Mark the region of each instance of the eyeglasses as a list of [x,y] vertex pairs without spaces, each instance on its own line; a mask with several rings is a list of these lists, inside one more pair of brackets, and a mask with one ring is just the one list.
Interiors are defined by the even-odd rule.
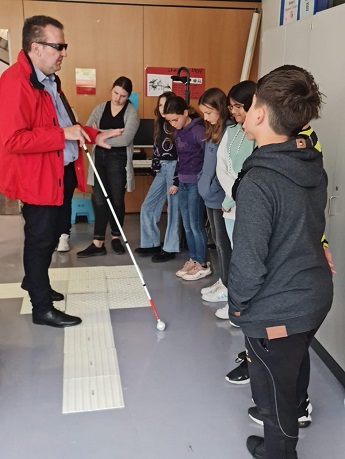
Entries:
[[232,111],[234,108],[239,109],[245,106],[243,105],[245,104],[234,103],[236,104],[231,104],[227,106],[229,107],[227,107],[229,111]]
[[42,45],[51,47],[61,52],[63,50],[67,50],[68,44],[60,44],[44,42],[34,42]]

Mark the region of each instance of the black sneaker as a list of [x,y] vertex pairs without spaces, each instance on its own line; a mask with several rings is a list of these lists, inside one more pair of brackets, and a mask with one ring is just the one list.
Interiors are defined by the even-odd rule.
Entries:
[[[309,398],[308,400],[308,404],[306,409],[304,413],[297,413],[299,414],[298,421],[299,428],[303,428],[307,427],[311,424],[312,420],[310,413],[312,412],[312,406],[309,402]],[[251,419],[255,422],[260,425],[263,425],[263,419],[261,415],[258,410],[257,406],[253,406],[248,409],[248,414]]]
[[226,380],[231,383],[240,385],[247,384],[251,381],[250,380],[247,360],[244,360],[240,365],[233,370],[228,373],[225,377]]
[[135,249],[135,252],[142,256],[147,256],[159,253],[161,252],[161,246],[157,246],[153,247],[145,248],[140,247]]
[[243,363],[241,362],[246,361],[246,357],[247,357],[246,351],[241,351],[243,352],[238,353],[236,358],[235,361],[237,363]]
[[99,249],[93,242],[92,244],[85,249],[85,250],[77,252],[77,257],[80,258],[85,258],[89,257],[102,255],[106,255],[107,253],[105,246],[103,245]]
[[252,435],[247,438],[247,444],[246,442],[247,447],[253,458],[258,459],[265,459],[265,455],[264,440],[263,438],[258,436]]
[[160,263],[165,262],[170,260],[175,259],[176,256],[174,252],[167,252],[163,250],[161,252],[155,255],[151,258],[152,262],[156,263]]
[[125,253],[125,249],[120,240],[121,239],[115,238],[111,240],[111,245],[113,250],[117,255],[121,255]]

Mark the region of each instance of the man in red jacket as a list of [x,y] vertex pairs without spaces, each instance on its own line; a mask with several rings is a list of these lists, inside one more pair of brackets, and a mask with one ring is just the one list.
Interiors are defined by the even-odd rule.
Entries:
[[29,292],[32,305],[32,319],[34,323],[58,327],[74,326],[80,323],[82,319],[62,313],[53,307],[53,301],[63,300],[63,295],[52,290],[49,279],[48,270],[53,252],[61,233],[61,223],[72,198],[75,187],[85,192],[86,186],[85,174],[81,147],[87,141],[110,149],[105,140],[110,137],[121,135],[122,130],[110,130],[103,133],[88,127],[83,127],[72,122],[71,109],[61,89],[60,80],[55,74],[61,67],[63,58],[67,56],[67,45],[64,38],[63,25],[55,19],[45,16],[33,16],[25,21],[23,29],[23,48],[19,53],[17,62],[2,74],[0,81],[0,191],[9,198],[22,200],[23,204],[22,212],[25,220],[24,264],[25,276],[21,286]]

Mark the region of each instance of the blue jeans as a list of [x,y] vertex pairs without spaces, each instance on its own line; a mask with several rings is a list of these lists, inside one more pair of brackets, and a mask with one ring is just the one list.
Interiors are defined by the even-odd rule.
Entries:
[[140,220],[141,241],[140,246],[144,248],[156,247],[160,245],[160,231],[157,224],[160,219],[163,207],[166,201],[168,202],[167,213],[167,224],[164,241],[163,250],[167,252],[179,252],[179,222],[178,199],[178,194],[172,195],[168,193],[169,188],[173,185],[173,181],[176,165],[176,161],[161,161],[161,168],[154,179],[141,207]]
[[193,260],[198,262],[204,264],[206,260],[207,240],[204,221],[205,207],[204,202],[198,192],[198,188],[197,184],[191,183],[179,183],[178,201],[186,237],[189,253],[189,257]]

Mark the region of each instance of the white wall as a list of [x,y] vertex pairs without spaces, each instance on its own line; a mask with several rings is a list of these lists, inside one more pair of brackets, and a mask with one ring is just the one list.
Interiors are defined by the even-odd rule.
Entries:
[[[278,66],[285,64],[294,64],[307,69],[313,74],[322,91],[326,96],[321,119],[311,122],[321,141],[324,157],[324,164],[329,180],[328,192],[329,197],[333,196],[331,209],[327,209],[326,237],[329,239],[337,273],[334,277],[335,294],[332,309],[317,336],[318,340],[343,369],[345,370],[345,248],[345,168],[344,141],[345,73],[345,54],[342,48],[345,41],[345,5],[332,8],[300,21],[284,26],[279,26],[280,0],[262,0],[263,18],[261,36],[261,45],[259,67],[259,75],[261,76]],[[329,210],[334,215],[328,216]]]

